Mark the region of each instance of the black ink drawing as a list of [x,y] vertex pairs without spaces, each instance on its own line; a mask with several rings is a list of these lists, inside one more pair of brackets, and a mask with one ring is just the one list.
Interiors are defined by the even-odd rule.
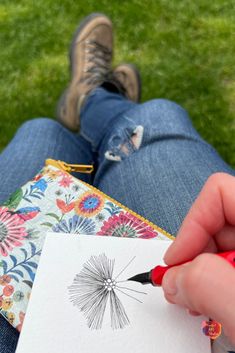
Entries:
[[114,277],[114,271],[115,259],[109,260],[105,254],[102,254],[97,256],[92,256],[83,266],[82,270],[75,277],[72,285],[68,288],[69,290],[70,301],[82,312],[87,320],[88,327],[92,329],[101,329],[106,308],[109,302],[110,307],[111,329],[123,329],[125,326],[130,324],[130,322],[124,307],[117,294],[119,292],[132,299],[142,303],[142,301],[135,297],[136,294],[147,294],[147,293],[135,290],[124,285],[127,280],[118,280],[123,273],[136,257],[133,257],[125,267]]

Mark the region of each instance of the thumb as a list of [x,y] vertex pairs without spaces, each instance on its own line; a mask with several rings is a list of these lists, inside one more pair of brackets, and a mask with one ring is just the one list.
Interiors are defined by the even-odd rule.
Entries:
[[221,323],[226,334],[234,344],[235,342],[235,275],[234,268],[227,262],[216,255],[208,254],[201,254],[192,261],[184,265],[174,267],[168,271],[164,276],[162,285],[166,299],[172,303],[175,303],[187,308],[194,312],[197,312],[213,319]]

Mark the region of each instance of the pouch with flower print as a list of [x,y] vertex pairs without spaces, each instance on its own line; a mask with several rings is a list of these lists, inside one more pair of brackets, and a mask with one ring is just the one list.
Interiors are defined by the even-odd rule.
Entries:
[[0,208],[0,312],[19,332],[21,329],[43,245],[45,236],[48,231],[77,234],[87,234],[97,236],[109,236],[151,239],[152,238],[169,240],[171,236],[166,232],[90,185],[77,179],[67,172],[71,171],[90,172],[93,166],[72,166],[60,161],[47,160],[44,168],[30,181],[14,193]]

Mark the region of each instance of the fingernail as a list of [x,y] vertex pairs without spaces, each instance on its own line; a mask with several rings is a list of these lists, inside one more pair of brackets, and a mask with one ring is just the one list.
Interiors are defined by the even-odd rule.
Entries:
[[199,312],[191,310],[192,309],[187,309],[187,311],[190,315],[195,316],[200,316],[201,314]]
[[167,295],[176,295],[177,293],[177,289],[176,282],[175,278],[174,271],[168,270],[170,271],[167,271],[163,278],[162,286],[164,291]]

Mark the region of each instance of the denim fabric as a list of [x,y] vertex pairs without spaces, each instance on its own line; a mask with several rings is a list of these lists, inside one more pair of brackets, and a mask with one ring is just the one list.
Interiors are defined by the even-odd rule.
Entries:
[[[69,163],[75,163],[87,164],[92,162],[92,156],[89,143],[85,141],[82,137],[70,132],[57,122],[53,120],[45,118],[38,118],[26,122],[20,127],[15,136],[0,156],[0,178],[1,182],[0,195],[0,203],[9,197],[9,195],[32,178],[45,164],[45,159],[50,158],[63,160]],[[91,182],[91,176],[87,174],[79,174],[76,176],[87,182]]]
[[[221,171],[234,175],[234,171],[222,160],[211,146],[204,142],[194,129],[185,110],[176,104],[166,100],[155,100],[142,104],[135,104],[118,95],[99,88],[90,95],[83,109],[81,116],[81,134],[77,135],[70,132],[53,120],[42,118],[31,120],[22,125],[11,142],[0,156],[0,178],[1,182],[0,197],[2,203],[17,188],[33,177],[42,167],[46,158],[51,158],[64,160],[69,163],[83,163],[88,164],[95,162],[97,166],[95,177],[84,174],[76,175],[83,180],[92,183],[106,193],[173,234],[176,233],[185,215],[198,194],[207,178],[214,172]],[[0,353],[13,353],[17,344],[18,334],[0,315]]]
[[[234,175],[234,171],[221,159],[215,150],[200,137],[193,127],[187,112],[178,105],[167,100],[157,99],[141,104],[134,104],[125,100],[121,100],[120,96],[106,92],[102,89],[98,89],[90,95],[81,117],[81,133],[88,138],[99,157],[99,167],[95,176],[94,185],[106,193],[146,218],[158,225],[172,234],[176,234],[182,221],[206,180],[214,172],[226,172]],[[132,143],[136,127],[142,127],[143,136],[139,147]]]
[[17,331],[0,315],[0,353],[11,353],[15,352],[18,340],[19,335]]

